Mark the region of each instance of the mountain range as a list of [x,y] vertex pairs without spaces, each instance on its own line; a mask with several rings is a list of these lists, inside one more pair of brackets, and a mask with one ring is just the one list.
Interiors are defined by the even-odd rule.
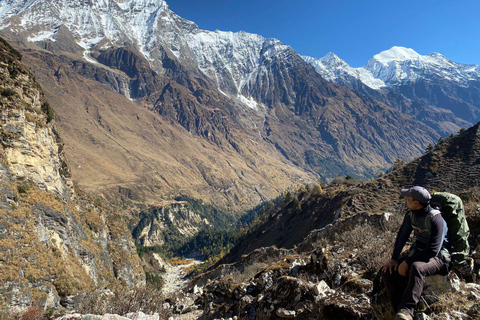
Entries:
[[400,47],[394,47],[376,55],[360,68],[353,68],[333,53],[319,59],[308,57],[302,57],[310,64],[327,80],[346,86],[359,93],[386,103],[405,113],[413,116],[417,119],[426,123],[442,135],[447,135],[458,130],[458,126],[467,128],[480,120],[479,105],[480,65],[455,63],[439,53],[420,55],[412,49]]
[[[269,203],[255,228],[244,230],[246,237],[221,261],[235,263],[221,266],[195,279],[198,286],[183,298],[191,299],[192,309],[204,308],[205,319],[241,315],[272,319],[297,315],[306,319],[322,314],[327,319],[348,311],[353,319],[372,317],[370,304],[365,297],[378,264],[387,252],[384,235],[394,236],[394,225],[386,226],[387,216],[402,217],[398,189],[414,184],[457,193],[464,199],[472,229],[471,244],[478,237],[479,125],[461,130],[477,119],[478,67],[457,64],[437,54],[422,56],[409,49],[396,47],[374,57],[364,68],[353,69],[333,54],[319,60],[303,57],[280,41],[242,32],[205,31],[174,14],[163,0],[79,1],[5,0],[0,1],[0,32],[16,49],[0,38],[0,261],[0,308],[26,309],[38,303],[43,310],[76,304],[74,299],[92,295],[89,290],[114,288],[116,283],[128,290],[139,284],[162,282],[159,253],[170,245],[180,245],[204,228],[229,229],[234,221],[233,215],[302,184],[298,192],[289,192],[276,203]],[[317,179],[328,180],[339,175],[351,175],[338,183],[322,189]],[[356,178],[369,177],[395,163],[390,173],[360,184]],[[172,309],[184,311],[181,299],[167,299]],[[322,280],[336,289],[321,295]],[[410,159],[428,149],[425,155],[405,164],[397,158]],[[94,193],[84,193],[77,183]]]
[[0,3],[1,34],[22,51],[25,64],[33,71],[57,114],[58,127],[66,143],[66,152],[72,164],[72,173],[83,187],[134,202],[139,197],[153,205],[158,198],[169,198],[180,194],[203,199],[234,211],[276,196],[295,184],[346,175],[369,177],[391,165],[397,158],[408,159],[420,154],[428,145],[470,123],[452,112],[414,101],[395,91],[386,93],[359,83],[362,90],[332,83],[328,77],[319,73],[291,48],[277,40],[243,32],[205,31],[172,12],[165,1],[19,1],[5,0]]

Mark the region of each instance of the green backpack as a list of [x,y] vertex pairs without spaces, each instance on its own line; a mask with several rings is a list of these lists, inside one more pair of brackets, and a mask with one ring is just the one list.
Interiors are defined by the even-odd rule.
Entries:
[[430,201],[431,206],[441,211],[441,213],[446,222],[448,229],[448,240],[449,242],[448,249],[451,255],[451,266],[454,268],[459,268],[463,266],[467,263],[466,258],[468,257],[470,249],[468,239],[470,232],[465,216],[465,212],[461,198],[453,194],[444,192],[436,192],[431,195],[432,197]]

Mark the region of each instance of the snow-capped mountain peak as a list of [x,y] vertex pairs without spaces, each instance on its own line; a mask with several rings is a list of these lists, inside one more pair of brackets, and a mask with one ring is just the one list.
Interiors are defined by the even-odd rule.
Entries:
[[408,83],[413,83],[423,79],[447,79],[458,83],[465,86],[472,80],[476,80],[480,79],[480,74],[475,71],[476,66],[457,63],[450,60],[438,53],[434,53],[426,55],[420,55],[412,49],[400,47],[395,47],[376,55],[365,65],[364,69],[368,70],[375,78],[380,79],[390,86],[396,86]]
[[390,49],[382,52],[374,56],[373,59],[386,65],[387,65],[393,61],[401,62],[402,61],[413,60],[417,60],[423,57],[412,49],[403,47],[394,46]]
[[353,89],[358,85],[358,81],[373,89],[378,89],[412,83],[424,79],[434,80],[435,79],[446,79],[457,83],[462,86],[467,86],[470,80],[480,80],[480,66],[476,65],[462,64],[454,62],[439,53],[433,53],[426,55],[421,55],[412,49],[403,47],[394,46],[390,49],[375,55],[367,63],[363,68],[353,68],[333,53],[329,53],[325,57],[318,59],[307,57],[303,57],[305,61],[309,63],[315,67],[318,73],[322,75],[325,79],[343,85],[345,85]]
[[386,86],[384,82],[379,79],[375,79],[371,73],[363,68],[353,68],[346,62],[330,51],[325,57],[318,59],[306,56],[301,56],[305,61],[315,67],[316,71],[325,79],[351,88],[354,87],[353,82],[360,81],[372,89],[379,89]]
[[[85,1],[77,0],[65,1],[29,0],[5,0],[0,2],[0,29],[10,27],[18,33],[27,33],[31,42],[50,40],[54,41],[60,26],[64,26],[71,32],[78,44],[87,50],[100,43],[108,42],[112,44],[130,42],[137,44],[142,52],[147,52],[151,43],[153,34],[157,31],[160,14],[169,11],[166,1],[158,0],[107,0]],[[20,21],[10,26],[14,17]]]
[[196,64],[202,72],[217,83],[219,89],[243,101],[250,100],[249,85],[259,73],[261,64],[266,65],[273,56],[289,54],[294,50],[275,39],[267,39],[261,36],[244,32],[203,31],[198,28],[195,23],[184,19],[172,12],[164,0],[59,0],[55,1],[39,0],[2,0],[0,4],[0,29],[10,28],[18,34],[25,34],[29,42],[55,41],[61,25],[71,33],[77,44],[84,49],[84,58],[91,62],[95,62],[89,55],[90,51],[128,45],[135,48],[145,56],[155,70],[161,72],[161,63],[154,61],[161,56],[160,50],[162,46],[169,49],[179,60],[186,61],[188,65]]

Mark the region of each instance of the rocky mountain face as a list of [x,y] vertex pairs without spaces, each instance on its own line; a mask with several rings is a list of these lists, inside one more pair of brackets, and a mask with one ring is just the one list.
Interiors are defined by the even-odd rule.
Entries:
[[246,33],[214,32],[201,30],[193,23],[175,15],[164,1],[109,1],[96,2],[70,1],[51,2],[45,1],[5,1],[0,3],[2,34],[24,50],[25,61],[46,89],[46,94],[58,116],[59,129],[66,142],[66,152],[72,164],[73,173],[83,186],[117,196],[119,188],[127,188],[151,203],[159,196],[166,198],[184,194],[237,211],[278,195],[296,183],[345,175],[370,176],[380,169],[389,167],[397,158],[410,159],[438,139],[439,134],[432,129],[377,100],[359,95],[346,88],[327,82],[291,48],[277,40]]
[[201,229],[211,226],[211,223],[206,219],[204,219],[195,212],[184,201],[163,206],[158,210],[153,211],[151,216],[144,217],[134,231],[134,233],[139,235],[134,238],[138,239],[143,246],[163,246],[165,243],[164,237],[168,230],[177,230],[183,237],[188,238],[193,236],[198,233]]
[[20,63],[21,55],[2,39],[0,43],[0,129],[1,135],[0,186],[1,193],[0,206],[0,309],[24,309],[35,303],[50,308],[58,308],[61,302],[68,296],[94,288],[109,286],[115,281],[121,281],[128,286],[144,282],[145,277],[131,237],[125,223],[114,213],[96,206],[92,199],[74,186],[64,152],[64,145],[54,124],[54,114],[34,76]]
[[469,127],[480,120],[478,113],[478,95],[480,75],[480,70],[478,65],[463,64],[452,61],[437,52],[423,56],[411,49],[400,47],[394,47],[376,55],[361,68],[353,68],[333,53],[319,59],[304,57],[325,79],[348,87],[361,94],[381,101],[427,124],[444,136],[458,131],[459,127]]

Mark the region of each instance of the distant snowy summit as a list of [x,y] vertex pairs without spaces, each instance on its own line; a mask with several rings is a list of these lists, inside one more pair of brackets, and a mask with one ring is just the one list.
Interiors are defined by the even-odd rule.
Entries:
[[45,42],[55,42],[67,29],[77,45],[83,48],[85,60],[95,63],[90,52],[105,50],[109,48],[127,46],[138,51],[152,64],[152,68],[158,72],[162,73],[162,65],[158,62],[166,49],[186,65],[194,65],[216,84],[220,91],[248,107],[255,109],[258,105],[250,95],[258,74],[265,71],[265,66],[275,56],[290,56],[294,50],[283,44],[279,40],[265,38],[259,35],[242,32],[207,31],[199,29],[195,23],[182,18],[171,11],[165,1],[157,0],[58,0],[54,1],[42,0],[2,0],[0,4],[0,30],[8,28],[21,35],[26,39],[41,46]]
[[413,49],[395,46],[388,50],[381,52],[368,61],[364,67],[358,68],[353,68],[333,53],[329,53],[324,57],[319,59],[303,56],[304,60],[314,66],[318,73],[328,80],[343,85],[353,87],[356,80],[371,88],[377,90],[387,87],[392,87],[416,82],[420,80],[445,80],[452,81],[464,86],[468,86],[468,82],[473,80],[476,81],[480,80],[480,66],[457,63],[450,60],[438,53],[434,53],[426,55],[421,55],[414,51]]

